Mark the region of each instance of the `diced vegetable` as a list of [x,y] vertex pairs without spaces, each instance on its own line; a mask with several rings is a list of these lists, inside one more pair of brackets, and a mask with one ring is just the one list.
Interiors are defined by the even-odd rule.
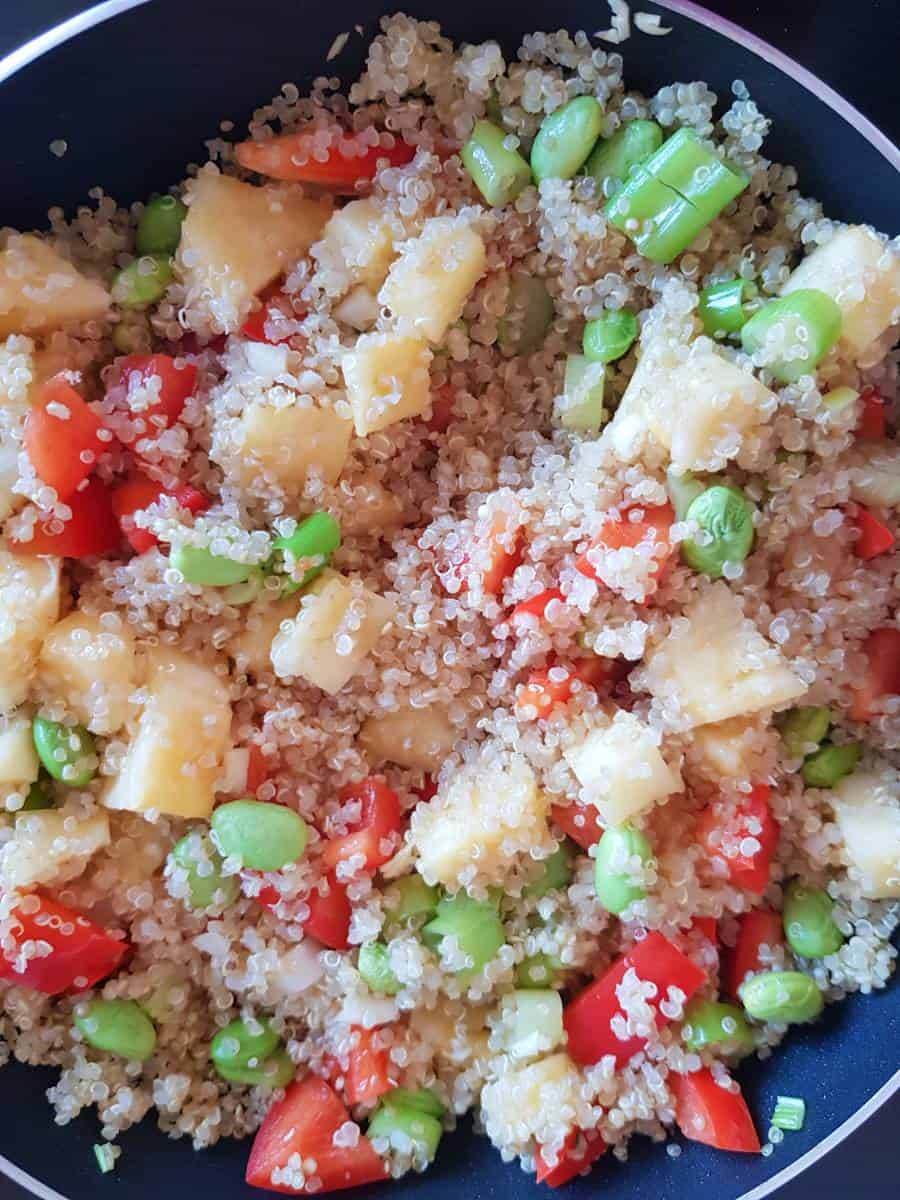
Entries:
[[260,141],[249,141],[239,144],[236,151],[238,162],[245,168],[273,179],[317,184],[338,194],[356,195],[358,183],[372,180],[380,166],[398,167],[408,164],[415,157],[416,148],[396,139],[389,133],[382,133],[379,144],[373,146],[361,135],[347,133],[336,125],[331,131],[327,143],[323,144],[321,128],[310,132],[300,131]]
[[124,999],[95,999],[81,1011],[81,1006],[75,1007],[74,1022],[84,1038],[94,1048],[131,1061],[144,1061],[152,1055],[156,1045],[156,1030],[151,1020],[135,1001]]
[[502,997],[500,1007],[500,1031],[504,1048],[515,1059],[532,1058],[555,1049],[563,1039],[562,1002],[558,993],[552,989],[533,989],[515,990]]
[[546,667],[533,670],[516,697],[515,706],[516,714],[521,721],[549,718],[559,706],[565,704],[576,695],[614,683],[620,675],[622,664],[615,660],[594,655],[563,663],[555,663]]
[[239,331],[242,336],[255,343],[275,346],[291,341],[294,335],[286,330],[279,331],[279,323],[299,319],[292,300],[283,290],[283,280],[279,279],[265,287],[258,298],[259,307],[254,309],[242,324]]
[[607,1144],[599,1132],[575,1130],[567,1138],[557,1157],[556,1165],[551,1167],[539,1149],[536,1155],[536,1183],[543,1183],[552,1188],[560,1187],[583,1173],[606,1152]]
[[779,727],[786,752],[790,758],[804,758],[814,750],[827,737],[831,724],[831,710],[824,706],[802,706],[790,710],[779,723]]
[[703,999],[695,999],[686,1008],[682,1036],[686,1046],[695,1051],[711,1047],[723,1056],[738,1051],[744,1053],[751,1052],[755,1045],[752,1031],[741,1009],[731,1004]]
[[586,850],[597,843],[605,830],[601,821],[599,812],[595,805],[576,801],[566,805],[553,805],[550,810],[552,821],[579,845]]
[[739,989],[749,974],[767,970],[771,965],[771,952],[776,951],[783,946],[783,931],[781,915],[766,909],[754,909],[743,914],[739,919],[737,940],[727,960],[725,976],[728,994],[736,1000],[739,995]]
[[353,1106],[361,1104],[370,1105],[394,1088],[396,1081],[392,1076],[393,1070],[388,1048],[379,1045],[379,1030],[354,1027],[352,1031],[355,1043],[348,1052],[348,1067],[344,1081],[344,1093],[347,1103]]
[[872,630],[861,648],[867,659],[867,665],[861,680],[853,684],[853,698],[850,714],[854,720],[864,722],[872,719],[877,702],[885,697],[900,694],[900,629],[888,626]]
[[384,893],[385,906],[390,916],[397,921],[408,922],[433,914],[440,898],[440,890],[436,887],[429,885],[416,873],[395,881]]
[[823,1011],[824,999],[818,986],[811,977],[798,971],[771,971],[756,975],[743,983],[740,989],[740,998],[745,1010],[750,1017],[761,1022],[783,1024],[806,1023],[816,1019]]
[[626,910],[632,903],[645,897],[647,892],[640,877],[643,869],[653,857],[652,847],[646,837],[638,830],[628,825],[607,828],[600,840],[595,854],[595,889],[599,900],[608,911],[618,915]]
[[430,403],[429,370],[432,354],[424,340],[416,337],[389,333],[373,333],[359,337],[353,350],[343,354],[342,367],[349,400],[353,410],[354,424],[357,435],[363,437],[380,430],[398,421],[421,415]]
[[317,577],[329,562],[333,553],[341,544],[340,528],[337,521],[328,512],[320,511],[313,514],[298,524],[292,535],[276,538],[273,543],[275,568],[286,572],[301,560],[312,560],[312,564],[305,571],[299,580],[292,578],[286,579],[282,587],[282,595],[289,595],[304,587]]
[[440,1120],[434,1116],[417,1109],[394,1103],[390,1093],[373,1115],[368,1124],[367,1134],[375,1146],[387,1150],[392,1147],[407,1153],[412,1143],[412,1152],[417,1160],[429,1162],[435,1157],[443,1131]]
[[81,483],[91,474],[100,456],[110,448],[111,436],[107,432],[107,441],[102,440],[103,423],[64,376],[58,374],[44,384],[35,403],[24,421],[24,445],[34,470],[42,482],[54,488],[60,501],[68,501]]
[[99,282],[84,275],[47,242],[31,234],[11,234],[0,256],[0,339],[12,334],[44,334],[66,325],[93,320],[102,321],[109,316],[109,294]]
[[764,305],[742,326],[741,337],[744,350],[753,357],[755,364],[768,368],[781,382],[790,383],[814,372],[816,367],[837,342],[841,331],[841,311],[827,294],[811,289],[793,291],[787,296]]
[[556,981],[562,966],[559,961],[551,956],[544,954],[535,954],[524,959],[517,966],[515,979],[517,987],[523,989],[535,988],[544,989],[551,987]]
[[164,489],[162,485],[140,473],[136,472],[111,491],[111,504],[123,534],[135,552],[139,554],[145,553],[159,544],[155,535],[135,522],[134,515],[166,497],[173,497],[178,506],[194,514],[204,511],[210,504],[209,498],[197,489],[189,485],[182,485],[171,491]]
[[138,255],[155,254],[172,255],[177,250],[181,235],[181,228],[188,211],[185,205],[175,197],[170,195],[164,195],[155,198],[147,203],[137,225],[135,243]]
[[312,889],[306,901],[310,914],[303,922],[303,928],[310,936],[331,949],[340,950],[349,948],[348,938],[351,915],[351,905],[345,889],[331,873]]
[[876,388],[870,386],[863,389],[859,397],[862,410],[857,432],[861,440],[880,441],[886,437],[886,402]]
[[833,901],[825,890],[803,886],[798,880],[793,880],[786,890],[783,911],[783,922],[786,938],[793,951],[799,956],[812,959],[823,958],[836,952],[845,943],[845,938],[833,919]]
[[832,807],[844,842],[844,855],[859,875],[860,885],[864,895],[875,898],[900,898],[900,806],[896,793],[896,786],[891,776],[874,772],[857,772],[838,783],[831,798]]
[[398,797],[381,776],[370,776],[356,784],[348,784],[340,793],[341,804],[359,803],[360,815],[345,835],[332,838],[327,842],[323,854],[323,862],[327,870],[335,868],[339,863],[358,863],[362,857],[360,870],[371,874],[394,856],[400,841],[401,811]]
[[607,363],[617,360],[626,354],[638,336],[638,325],[636,316],[628,309],[610,310],[602,316],[587,322],[583,332],[583,350],[586,357],[592,362]]
[[174,278],[173,261],[169,254],[143,254],[119,271],[113,281],[111,295],[114,302],[121,307],[132,309],[144,309],[159,301]]
[[67,502],[73,515],[57,531],[55,519],[37,523],[33,529],[33,536],[27,541],[11,540],[10,547],[19,555],[57,556],[79,559],[110,554],[119,547],[121,537],[118,523],[112,508],[110,494],[103,482],[96,477],[89,480],[83,488],[72,495]]
[[187,582],[202,586],[219,587],[227,587],[246,581],[253,573],[253,565],[231,559],[223,555],[214,554],[206,548],[184,544],[172,546],[170,558],[171,567],[180,573]]
[[738,488],[730,485],[715,484],[702,491],[688,507],[684,518],[699,525],[698,535],[685,540],[681,547],[682,556],[689,566],[715,579],[721,578],[727,565],[738,565],[750,554],[755,536],[754,519],[755,507]]
[[711,337],[721,337],[740,332],[752,314],[747,303],[758,295],[757,287],[741,277],[709,286],[703,289],[700,294],[698,309],[705,333]]
[[758,895],[762,894],[769,882],[771,862],[778,844],[779,828],[769,806],[770,787],[757,783],[749,795],[733,802],[723,800],[713,802],[704,812],[698,825],[697,837],[711,859],[724,866],[726,877],[736,886]]
[[[509,616],[510,623],[519,623],[520,619],[530,616],[541,618],[545,615],[547,606],[554,600],[564,605],[565,601],[562,591],[557,588],[551,588],[540,592],[524,601],[519,602],[512,610]],[[524,625],[524,621],[520,622]]]
[[530,355],[540,348],[555,315],[553,301],[544,281],[538,277],[517,271],[511,277],[506,311],[498,326],[498,345],[505,356]]
[[863,751],[862,745],[858,743],[838,745],[826,743],[806,759],[801,769],[804,781],[809,787],[832,788],[842,779],[853,772],[861,759]]
[[[126,954],[128,943],[115,937],[80,914],[39,893],[21,897],[13,914],[10,933],[14,945],[0,954],[0,977],[21,986],[53,996],[71,990],[85,990],[114,972]],[[40,940],[49,943],[51,954],[37,957],[19,957],[23,944]]]
[[594,96],[582,95],[571,99],[544,119],[534,140],[531,151],[531,167],[536,183],[552,178],[569,179],[575,175],[589,157],[599,136],[603,121],[603,108]]
[[357,966],[360,975],[372,991],[384,995],[394,995],[401,990],[402,985],[391,968],[387,946],[379,942],[369,942],[360,947]]
[[614,590],[620,590],[629,598],[637,598],[628,595],[630,588],[618,582],[617,569],[618,559],[614,553],[623,549],[638,550],[647,561],[647,574],[651,580],[650,588],[662,578],[673,550],[669,537],[670,528],[676,518],[669,504],[641,509],[625,509],[619,518],[607,518],[598,533],[576,563],[576,569],[590,578],[601,581]]
[[[610,137],[599,140],[585,164],[585,173],[595,179],[602,188],[606,180],[612,180],[617,186],[626,180],[632,168],[643,163],[661,147],[663,140],[663,131],[655,121],[640,119],[627,122]],[[603,194],[613,194],[616,188]]]
[[451,721],[446,709],[440,705],[432,705],[426,708],[403,707],[393,712],[367,718],[360,729],[357,739],[367,752],[371,763],[390,762],[403,766],[437,772],[451,751],[459,735],[457,728]]
[[125,389],[124,396],[131,406],[131,432],[122,431],[121,441],[140,452],[142,438],[155,439],[179,420],[188,399],[195,391],[198,372],[195,363],[180,362],[168,355],[158,354],[131,355],[119,361],[120,387]]
[[529,165],[517,150],[508,148],[504,143],[509,136],[506,131],[489,121],[481,120],[476,123],[472,135],[459,154],[462,161],[480,192],[489,205],[499,207],[510,203],[526,187],[532,182],[532,173]]
[[864,561],[868,561],[893,549],[896,539],[891,529],[866,508],[857,503],[854,521],[858,536],[852,547],[857,556]]
[[106,1174],[112,1172],[115,1168],[116,1160],[120,1152],[119,1148],[104,1142],[103,1144],[94,1144],[93,1149],[94,1154],[98,1167],[102,1174]]
[[308,833],[306,824],[296,812],[284,805],[256,800],[239,800],[220,805],[212,814],[211,823],[214,843],[223,857],[239,859],[242,865],[252,870],[265,871],[276,871],[300,859],[305,852]]
[[721,1085],[708,1067],[689,1074],[670,1074],[669,1080],[674,1096],[677,1125],[685,1137],[722,1150],[759,1154],[761,1147],[752,1119],[739,1087],[734,1080],[728,1080],[728,1086]]
[[771,1118],[771,1125],[775,1128],[787,1131],[798,1131],[802,1129],[805,1123],[806,1105],[802,1098],[778,1096]]
[[90,733],[81,725],[68,726],[36,715],[32,729],[35,747],[42,764],[51,776],[75,788],[85,788],[91,781],[97,772],[98,758],[94,741]]
[[185,872],[187,887],[186,902],[191,909],[207,909],[213,907],[224,910],[236,900],[240,893],[240,881],[238,875],[224,875],[221,870],[222,860],[209,838],[196,830],[187,834],[176,843],[171,852],[171,862]]
[[295,1067],[277,1035],[266,1021],[257,1021],[258,1029],[252,1032],[243,1019],[236,1019],[217,1032],[211,1043],[210,1056],[218,1074],[228,1081],[259,1087],[285,1088],[294,1076]]
[[574,850],[571,844],[564,840],[550,857],[540,861],[540,875],[523,889],[523,895],[531,898],[538,899],[550,893],[567,887],[572,877],[573,871]]
[[[478,972],[493,958],[505,941],[504,929],[495,904],[490,901],[475,901],[466,892],[460,891],[453,896],[444,898],[438,903],[435,915],[423,928],[422,934],[426,944],[439,953],[443,950],[445,939],[453,939],[455,943],[454,964],[448,968],[456,975],[465,977]],[[464,958],[457,962],[457,955]]]
[[609,417],[604,407],[605,369],[603,362],[592,362],[586,355],[569,354],[566,360],[563,395],[557,401],[557,416],[562,427],[575,431],[598,431]]

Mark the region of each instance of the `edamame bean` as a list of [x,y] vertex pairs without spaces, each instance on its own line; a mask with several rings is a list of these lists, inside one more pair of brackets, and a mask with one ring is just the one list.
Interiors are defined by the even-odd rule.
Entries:
[[207,548],[184,545],[172,547],[170,558],[170,565],[180,572],[187,582],[205,586],[224,587],[241,583],[249,579],[255,568],[251,565],[213,554]]
[[785,934],[789,944],[796,954],[804,958],[819,959],[834,953],[844,944],[845,938],[833,919],[834,903],[826,891],[806,886],[794,879],[786,890],[782,915]]
[[289,536],[277,538],[274,542],[273,566],[283,572],[290,569],[299,560],[313,560],[299,581],[286,575],[282,584],[281,595],[286,596],[294,593],[307,585],[320,574],[341,542],[340,525],[328,512],[320,511],[303,520]]
[[559,890],[567,886],[571,879],[573,872],[574,851],[570,843],[565,839],[550,857],[542,861],[542,870],[540,876],[533,882],[525,887],[523,895],[533,898],[540,898],[553,891]]
[[75,1009],[74,1022],[87,1042],[95,1048],[132,1061],[144,1061],[152,1055],[156,1044],[156,1032],[152,1021],[135,1001],[98,999]]
[[798,971],[772,971],[752,977],[741,986],[739,993],[745,1012],[755,1020],[783,1024],[805,1023],[814,1020],[822,1011],[824,1003],[821,991],[810,977]]
[[247,868],[263,871],[276,871],[299,859],[305,851],[307,840],[307,828],[305,822],[295,811],[279,804],[253,800],[238,800],[221,805],[213,813],[211,823],[216,847],[224,857],[235,857]]
[[709,1047],[723,1048],[727,1052],[741,1051],[748,1052],[753,1050],[755,1044],[752,1031],[743,1013],[736,1005],[703,999],[693,1001],[686,1007],[682,1035],[686,1046],[693,1050]]
[[155,198],[148,202],[139,220],[136,233],[136,249],[140,255],[155,254],[169,255],[176,251],[180,242],[182,225],[188,213],[186,206],[179,200],[169,194]]
[[130,308],[145,308],[161,299],[173,277],[172,262],[168,255],[156,254],[150,254],[141,256],[119,271],[112,284],[112,300],[121,307]]
[[[649,863],[653,856],[649,841],[643,834],[629,825],[608,828],[598,842],[595,861],[595,887],[598,898],[607,910],[619,915],[634,902],[643,899],[647,893],[639,874],[641,867]],[[640,867],[635,863],[635,859],[639,859]]]
[[54,807],[54,799],[46,781],[38,778],[31,786],[24,802],[19,812],[39,811]]
[[216,1063],[216,1069],[218,1074],[227,1081],[251,1086],[271,1088],[284,1088],[290,1083],[294,1076],[296,1068],[286,1049],[281,1047],[254,1066],[232,1066],[225,1063]]
[[41,763],[53,778],[76,788],[86,787],[96,775],[98,761],[93,737],[83,725],[70,726],[40,717],[34,717],[32,733],[34,744]]
[[460,156],[464,165],[487,203],[492,206],[499,207],[511,202],[532,182],[531,168],[519,152],[506,146],[505,141],[509,135],[496,124],[484,120],[477,122],[470,139],[463,147]]
[[403,988],[390,965],[388,949],[382,942],[366,943],[360,948],[357,967],[360,975],[373,992],[386,995],[395,995]]
[[390,916],[399,921],[407,922],[419,917],[432,916],[441,897],[440,888],[427,884],[418,873],[397,880],[385,891],[385,904]]
[[414,1111],[425,1113],[436,1118],[441,1118],[446,1111],[446,1107],[439,1098],[432,1088],[421,1088],[414,1091],[402,1088],[394,1088],[385,1098],[385,1102]]
[[588,158],[596,143],[602,127],[603,108],[595,98],[590,96],[577,96],[544,119],[532,146],[531,167],[536,182],[551,178],[571,179]]
[[637,319],[633,313],[625,309],[610,311],[586,324],[583,333],[583,350],[586,357],[592,361],[606,363],[619,359],[627,352],[637,337],[638,331]]
[[214,906],[219,909],[228,908],[241,893],[238,875],[222,875],[222,858],[212,845],[208,836],[195,831],[184,836],[174,847],[171,853],[172,863],[186,872],[187,896],[183,899],[191,909],[206,909]]
[[453,937],[460,951],[470,960],[469,964],[453,968],[456,974],[464,977],[479,970],[494,957],[505,940],[505,933],[495,902],[473,900],[464,890],[445,898],[438,904],[435,917],[423,928],[422,935],[427,945],[439,953],[445,937]]
[[210,1057],[216,1067],[238,1068],[255,1067],[272,1054],[280,1045],[280,1038],[265,1019],[255,1021],[255,1028],[251,1029],[243,1019],[237,1018],[216,1033],[212,1040],[210,1048]]
[[856,743],[841,745],[826,744],[807,758],[801,769],[804,781],[809,787],[832,788],[842,779],[854,771],[862,756],[862,746]]
[[506,312],[498,324],[498,343],[502,352],[507,356],[531,354],[540,347],[554,316],[553,302],[544,282],[539,278],[519,272],[513,275],[510,285]]
[[751,551],[755,535],[753,517],[755,509],[739,489],[730,485],[717,484],[705,489],[688,507],[686,519],[698,523],[700,530],[696,538],[690,538],[682,542],[681,553],[688,565],[714,579],[722,577],[726,563],[737,564],[743,561]]
[[780,732],[786,751],[791,758],[802,758],[812,752],[826,737],[831,725],[831,715],[829,707],[819,706],[802,706],[791,710],[780,720]]
[[585,173],[594,178],[601,187],[608,178],[618,184],[623,182],[632,168],[647,159],[659,149],[663,140],[662,128],[654,121],[641,119],[629,122],[619,129],[609,138],[600,140],[585,164]]

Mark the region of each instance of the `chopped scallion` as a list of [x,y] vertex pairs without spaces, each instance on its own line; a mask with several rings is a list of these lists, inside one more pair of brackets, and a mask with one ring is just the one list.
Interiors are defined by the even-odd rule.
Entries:
[[781,1130],[798,1131],[802,1129],[805,1123],[806,1107],[804,1100],[796,1097],[778,1096],[771,1120],[771,1125]]

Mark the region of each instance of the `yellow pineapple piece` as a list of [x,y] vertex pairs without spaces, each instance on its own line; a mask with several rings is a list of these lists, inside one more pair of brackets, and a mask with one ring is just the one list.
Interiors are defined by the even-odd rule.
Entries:
[[0,785],[29,785],[38,779],[39,772],[39,762],[32,735],[32,716],[30,712],[20,710],[7,719],[4,726],[0,731]]
[[99,282],[84,275],[47,242],[31,234],[12,234],[0,256],[0,337],[15,333],[46,333],[66,325],[92,320],[105,321],[109,312],[110,299],[107,291]]
[[393,712],[371,717],[364,722],[359,734],[359,739],[373,764],[387,761],[400,765],[436,773],[452,749],[459,734],[444,708],[438,704],[425,708],[406,707]]
[[9,889],[22,889],[39,885],[59,884],[80,874],[91,857],[111,841],[107,813],[98,811],[89,816],[76,816],[63,810],[49,809],[22,813],[16,818],[13,839],[5,844],[0,852],[0,882]]
[[283,623],[297,616],[300,605],[300,595],[294,595],[279,600],[265,593],[247,608],[242,628],[230,644],[229,651],[239,671],[247,671],[257,679],[273,672],[271,657],[272,643]]
[[487,1135],[498,1146],[523,1149],[535,1140],[539,1145],[564,1136],[569,1127],[587,1118],[588,1104],[581,1096],[582,1076],[566,1052],[558,1052],[529,1065],[510,1067],[502,1071],[499,1077],[485,1086],[481,1096],[482,1117]]
[[898,796],[898,781],[894,772],[887,770],[855,772],[841,781],[834,789],[831,800],[836,820],[843,838],[845,854],[850,864],[859,874],[863,895],[880,899],[900,899],[900,800]]
[[691,758],[704,774],[714,779],[745,780],[759,774],[755,770],[761,755],[771,750],[756,719],[749,717],[735,717],[717,723],[701,726],[693,731],[690,748]]
[[0,712],[8,712],[18,707],[27,697],[33,671],[44,636],[58,618],[60,606],[61,580],[61,560],[57,558],[17,556],[0,546]]
[[124,725],[132,711],[128,701],[138,682],[138,665],[131,628],[117,614],[111,613],[102,616],[75,611],[54,626],[45,638],[38,662],[38,680],[40,693],[49,700],[63,700],[72,715],[95,733],[112,734]]
[[252,401],[243,411],[237,433],[238,452],[240,456],[239,476],[244,486],[249,487],[261,474],[271,478],[288,495],[295,496],[301,493],[309,476],[314,473],[329,485],[337,481],[348,456],[352,425],[330,408],[300,403],[280,407]]
[[311,255],[315,258],[329,294],[339,295],[348,290],[347,284],[362,284],[373,293],[378,291],[395,256],[394,246],[395,236],[390,219],[378,202],[370,198],[352,200],[333,214],[325,226],[321,240],[312,247]]
[[900,508],[900,451],[895,447],[877,444],[865,450],[866,462],[851,471],[851,490],[854,499],[867,506],[887,508]]
[[358,436],[365,436],[406,418],[421,415],[430,402],[429,373],[432,354],[424,342],[412,337],[393,334],[374,333],[358,337],[355,349],[343,355],[342,367],[349,400],[353,409],[355,430]]
[[358,535],[372,533],[386,535],[408,523],[408,514],[402,501],[375,477],[367,477],[352,486],[351,500],[342,516],[341,525],[346,533]]

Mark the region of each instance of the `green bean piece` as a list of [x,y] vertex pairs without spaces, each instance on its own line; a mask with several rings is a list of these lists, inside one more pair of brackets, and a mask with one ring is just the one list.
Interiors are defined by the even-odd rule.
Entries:
[[83,1012],[77,1008],[74,1017],[74,1022],[86,1041],[94,1048],[132,1061],[144,1061],[152,1055],[156,1044],[156,1032],[152,1021],[135,1001],[118,999],[114,1000],[96,999],[89,1003]]
[[789,758],[802,758],[814,751],[827,736],[831,725],[831,713],[829,708],[824,706],[800,706],[789,711],[780,721],[780,734]]
[[172,546],[170,557],[170,563],[173,568],[179,571],[187,582],[202,586],[225,587],[248,581],[255,569],[251,564],[241,563],[220,555],[215,555],[205,548],[186,545]]
[[706,485],[698,480],[689,472],[677,474],[670,468],[666,475],[667,489],[678,521],[684,521],[691,504],[705,490]]
[[286,1087],[294,1077],[296,1070],[295,1064],[284,1047],[280,1047],[255,1066],[234,1066],[224,1063],[216,1063],[216,1071],[224,1079],[229,1082],[272,1089]]
[[371,942],[361,946],[359,952],[357,970],[372,992],[385,995],[395,995],[401,990],[403,985],[397,978],[390,964],[388,948],[381,942]]
[[512,202],[532,181],[531,167],[517,150],[508,148],[504,143],[506,138],[510,136],[506,131],[489,121],[482,120],[476,123],[472,136],[462,149],[460,155],[464,165],[487,203],[493,207],[500,207]]
[[682,1035],[685,1045],[694,1050],[710,1047],[725,1053],[749,1052],[754,1049],[755,1043],[752,1031],[741,1009],[734,1005],[722,1002],[701,999],[691,1001],[685,1011]]
[[24,802],[19,812],[24,812],[44,810],[55,807],[55,802],[47,781],[43,779],[38,779],[32,783]]
[[560,843],[556,851],[548,858],[541,861],[541,873],[538,878],[524,888],[523,894],[528,897],[538,899],[552,892],[567,887],[572,878],[575,850],[567,839]]
[[739,278],[707,286],[700,293],[698,311],[703,324],[704,332],[711,337],[722,337],[739,332],[752,314],[746,302],[756,298],[758,291],[755,285],[746,280]]
[[226,858],[235,857],[248,869],[263,871],[276,871],[300,859],[305,852],[307,840],[307,827],[302,818],[293,810],[283,805],[255,800],[238,800],[221,805],[212,814],[211,825],[217,850]]
[[541,346],[554,317],[553,301],[542,279],[519,272],[513,275],[511,279],[506,313],[498,322],[498,343],[502,352],[508,356],[531,354]]
[[392,917],[401,922],[409,922],[421,917],[433,915],[441,896],[440,888],[428,884],[416,873],[397,880],[385,890],[385,905]]
[[562,964],[553,956],[546,954],[539,953],[526,958],[517,966],[515,979],[517,987],[521,989],[544,989],[553,986],[557,981]]
[[409,1140],[414,1144],[416,1157],[431,1162],[435,1156],[444,1130],[438,1117],[418,1109],[391,1103],[389,1093],[387,1098],[380,1103],[369,1122],[367,1130],[368,1139],[374,1143],[383,1141],[389,1147],[408,1152]]
[[141,256],[119,271],[113,282],[111,293],[113,301],[121,307],[138,309],[147,307],[160,300],[174,277],[171,257],[155,253]]
[[742,347],[756,362],[765,367],[781,382],[790,383],[814,372],[815,368],[839,339],[842,326],[842,311],[830,296],[815,289],[799,289],[779,299],[770,301],[745,323],[741,332]]
[[630,310],[622,309],[615,311],[608,311],[602,316],[586,323],[583,333],[583,350],[586,357],[593,362],[609,363],[618,359],[626,354],[638,335],[638,324],[636,316]]
[[[595,887],[598,898],[609,912],[620,914],[633,903],[644,898],[647,894],[638,872],[653,859],[652,847],[645,836],[629,824],[610,828],[604,832],[597,845],[595,863]],[[639,860],[639,865],[634,864],[635,859]]]
[[535,180],[539,183],[550,178],[571,179],[587,160],[599,137],[603,121],[603,108],[595,98],[590,96],[578,96],[568,102],[544,119],[532,145],[530,161]]
[[610,137],[599,141],[585,164],[585,173],[594,178],[602,188],[608,178],[620,185],[627,177],[632,168],[642,163],[659,149],[663,140],[663,131],[655,121],[640,119],[627,122]]
[[563,428],[578,432],[599,431],[607,421],[608,414],[604,406],[605,367],[602,363],[590,361],[585,355],[569,354],[566,359],[563,394],[558,401],[557,415]]
[[806,1023],[814,1020],[823,1011],[824,1001],[821,991],[810,977],[798,971],[772,971],[754,976],[746,981],[739,990],[740,998],[746,1013],[755,1020],[783,1024]]
[[844,745],[826,744],[807,758],[801,769],[804,781],[809,787],[824,788],[831,788],[855,770],[862,756],[863,748],[858,742]]
[[188,212],[187,208],[181,201],[170,195],[164,195],[156,198],[148,202],[138,222],[136,233],[136,249],[140,255],[154,254],[171,255],[178,249],[181,237],[181,229]]
[[833,919],[834,902],[825,890],[806,886],[795,879],[788,887],[785,895],[782,916],[785,935],[789,944],[795,953],[801,957],[811,959],[820,959],[837,952],[845,942],[845,937]]
[[187,834],[177,842],[171,853],[172,862],[186,873],[188,894],[184,902],[192,909],[206,909],[214,907],[223,910],[233,904],[240,894],[240,883],[237,875],[223,875],[222,870],[222,859],[213,846],[208,835],[195,831]]
[[445,938],[454,938],[460,951],[471,961],[467,964],[452,967],[453,972],[462,977],[476,973],[493,958],[505,941],[504,929],[495,903],[491,901],[476,901],[462,891],[440,900],[433,919],[424,926],[422,935],[427,945],[439,953]]
[[681,546],[682,557],[688,565],[714,579],[722,578],[726,563],[739,564],[750,554],[755,536],[754,517],[755,507],[739,489],[731,485],[715,484],[705,489],[690,505],[685,519],[698,523],[700,530],[696,538],[685,539]]
[[40,761],[51,777],[75,788],[85,788],[97,774],[98,761],[94,740],[89,731],[82,725],[69,726],[37,716],[33,719],[32,733],[34,744]]
[[309,566],[299,581],[286,575],[283,581],[281,591],[282,596],[294,594],[314,580],[330,561],[334,552],[341,544],[340,525],[327,511],[319,511],[304,519],[289,536],[277,538],[273,543],[274,553],[272,562],[275,569],[283,573],[287,572],[297,561],[310,562]]

